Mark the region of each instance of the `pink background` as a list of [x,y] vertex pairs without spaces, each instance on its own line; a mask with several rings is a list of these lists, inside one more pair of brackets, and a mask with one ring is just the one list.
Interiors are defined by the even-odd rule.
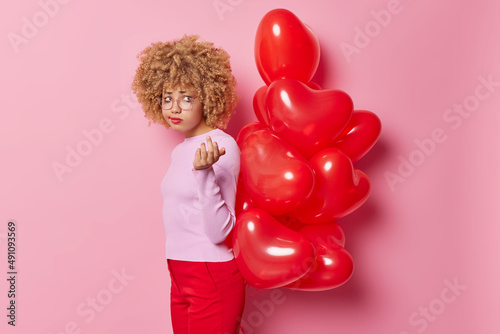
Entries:
[[[278,288],[279,294],[249,288],[244,318],[248,333],[368,333],[372,334],[455,333],[499,333],[498,319],[500,290],[499,250],[500,142],[498,138],[500,86],[478,88],[483,100],[474,99],[480,76],[500,83],[499,1],[402,0],[386,26],[375,23],[374,14],[392,5],[390,0],[256,1],[244,0],[190,1],[67,1],[56,8],[53,0],[10,1],[0,13],[1,83],[0,149],[1,163],[0,187],[1,333],[171,333],[169,310],[169,278],[164,255],[164,238],[159,184],[169,164],[170,150],[183,138],[157,125],[150,127],[132,98],[130,85],[137,63],[136,54],[152,42],[177,38],[194,32],[226,49],[231,54],[234,73],[239,82],[241,102],[227,132],[235,136],[244,124],[256,120],[250,104],[254,93],[262,84],[253,59],[254,34],[261,17],[272,8],[288,8],[315,30],[321,45],[321,64],[314,80],[326,88],[339,88],[350,94],[357,109],[373,110],[382,120],[383,130],[379,142],[368,155],[355,165],[369,174],[374,189],[367,203],[354,213],[340,220],[347,236],[346,247],[355,259],[355,274],[343,287],[323,292],[301,292]],[[17,223],[17,327],[7,326],[6,236],[9,219]],[[341,51],[341,42],[354,45],[356,29],[376,28],[369,42],[348,59]],[[58,178],[52,164],[64,164],[68,151],[79,148],[86,155]],[[449,107],[470,102],[471,115],[450,121]],[[101,127],[104,132],[88,147],[85,134]],[[445,142],[428,144],[434,130],[440,128]],[[392,185],[386,180],[387,172],[397,174],[399,168],[404,175]],[[402,158],[419,164],[411,170],[403,170]],[[428,154],[420,153],[416,141],[426,141]],[[14,35],[25,40],[20,44],[10,43]],[[215,4],[230,6],[218,13]],[[37,31],[26,27],[36,22]],[[447,284],[459,284],[453,291]]]

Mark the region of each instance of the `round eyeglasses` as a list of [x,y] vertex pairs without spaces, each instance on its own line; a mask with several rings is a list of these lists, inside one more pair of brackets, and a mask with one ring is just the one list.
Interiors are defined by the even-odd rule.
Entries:
[[175,101],[180,109],[184,111],[191,110],[193,105],[193,103],[196,98],[197,97],[186,96],[180,97],[176,99],[174,99],[170,96],[165,96],[167,97],[159,97],[158,100],[162,109],[166,110],[170,110],[173,106]]

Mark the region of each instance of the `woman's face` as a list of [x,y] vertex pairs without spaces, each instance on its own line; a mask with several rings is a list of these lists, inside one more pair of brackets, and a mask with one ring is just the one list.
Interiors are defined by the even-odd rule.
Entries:
[[192,87],[167,87],[163,93],[162,100],[162,112],[163,116],[171,128],[184,134],[186,138],[202,134],[212,129],[207,125],[204,117],[203,116],[203,106],[200,100],[202,98],[196,95],[196,90]]

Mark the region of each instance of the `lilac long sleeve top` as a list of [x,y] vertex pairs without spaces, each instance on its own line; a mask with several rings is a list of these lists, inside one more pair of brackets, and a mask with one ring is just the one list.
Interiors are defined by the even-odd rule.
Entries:
[[[234,139],[219,128],[204,134],[187,138],[173,149],[169,168],[161,183],[161,192],[164,200],[162,213],[166,236],[166,259],[206,262],[225,262],[234,258],[233,252],[226,240],[235,225],[235,214],[234,210],[237,185],[240,167],[240,151]],[[212,141],[218,143],[218,148],[226,148],[226,154],[220,157],[218,161],[209,168],[196,171],[193,167],[194,154],[202,142],[206,142],[207,135],[211,137]]]

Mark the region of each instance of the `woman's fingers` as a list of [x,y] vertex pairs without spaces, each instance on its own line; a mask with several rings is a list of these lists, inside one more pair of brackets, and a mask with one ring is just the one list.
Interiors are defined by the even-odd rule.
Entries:
[[207,142],[208,152],[213,152],[214,148],[214,146],[210,137],[211,136],[207,136],[206,138]]
[[212,142],[212,141],[210,136],[207,136],[207,140],[208,154],[209,157],[213,157],[213,163],[215,163],[218,159],[221,154],[219,149],[218,146],[217,142]]
[[213,152],[214,160],[217,161],[220,155],[220,153],[217,142],[214,142],[213,145]]
[[209,135],[206,139],[208,144],[202,142],[200,146],[195,153],[195,160],[194,162],[195,168],[200,169],[207,168],[217,162],[220,156],[224,155],[226,153],[225,148],[219,148],[217,142],[212,142],[212,141]]
[[202,159],[206,159],[206,158],[208,155],[206,148],[205,143],[201,143],[200,147],[200,151],[201,157]]

